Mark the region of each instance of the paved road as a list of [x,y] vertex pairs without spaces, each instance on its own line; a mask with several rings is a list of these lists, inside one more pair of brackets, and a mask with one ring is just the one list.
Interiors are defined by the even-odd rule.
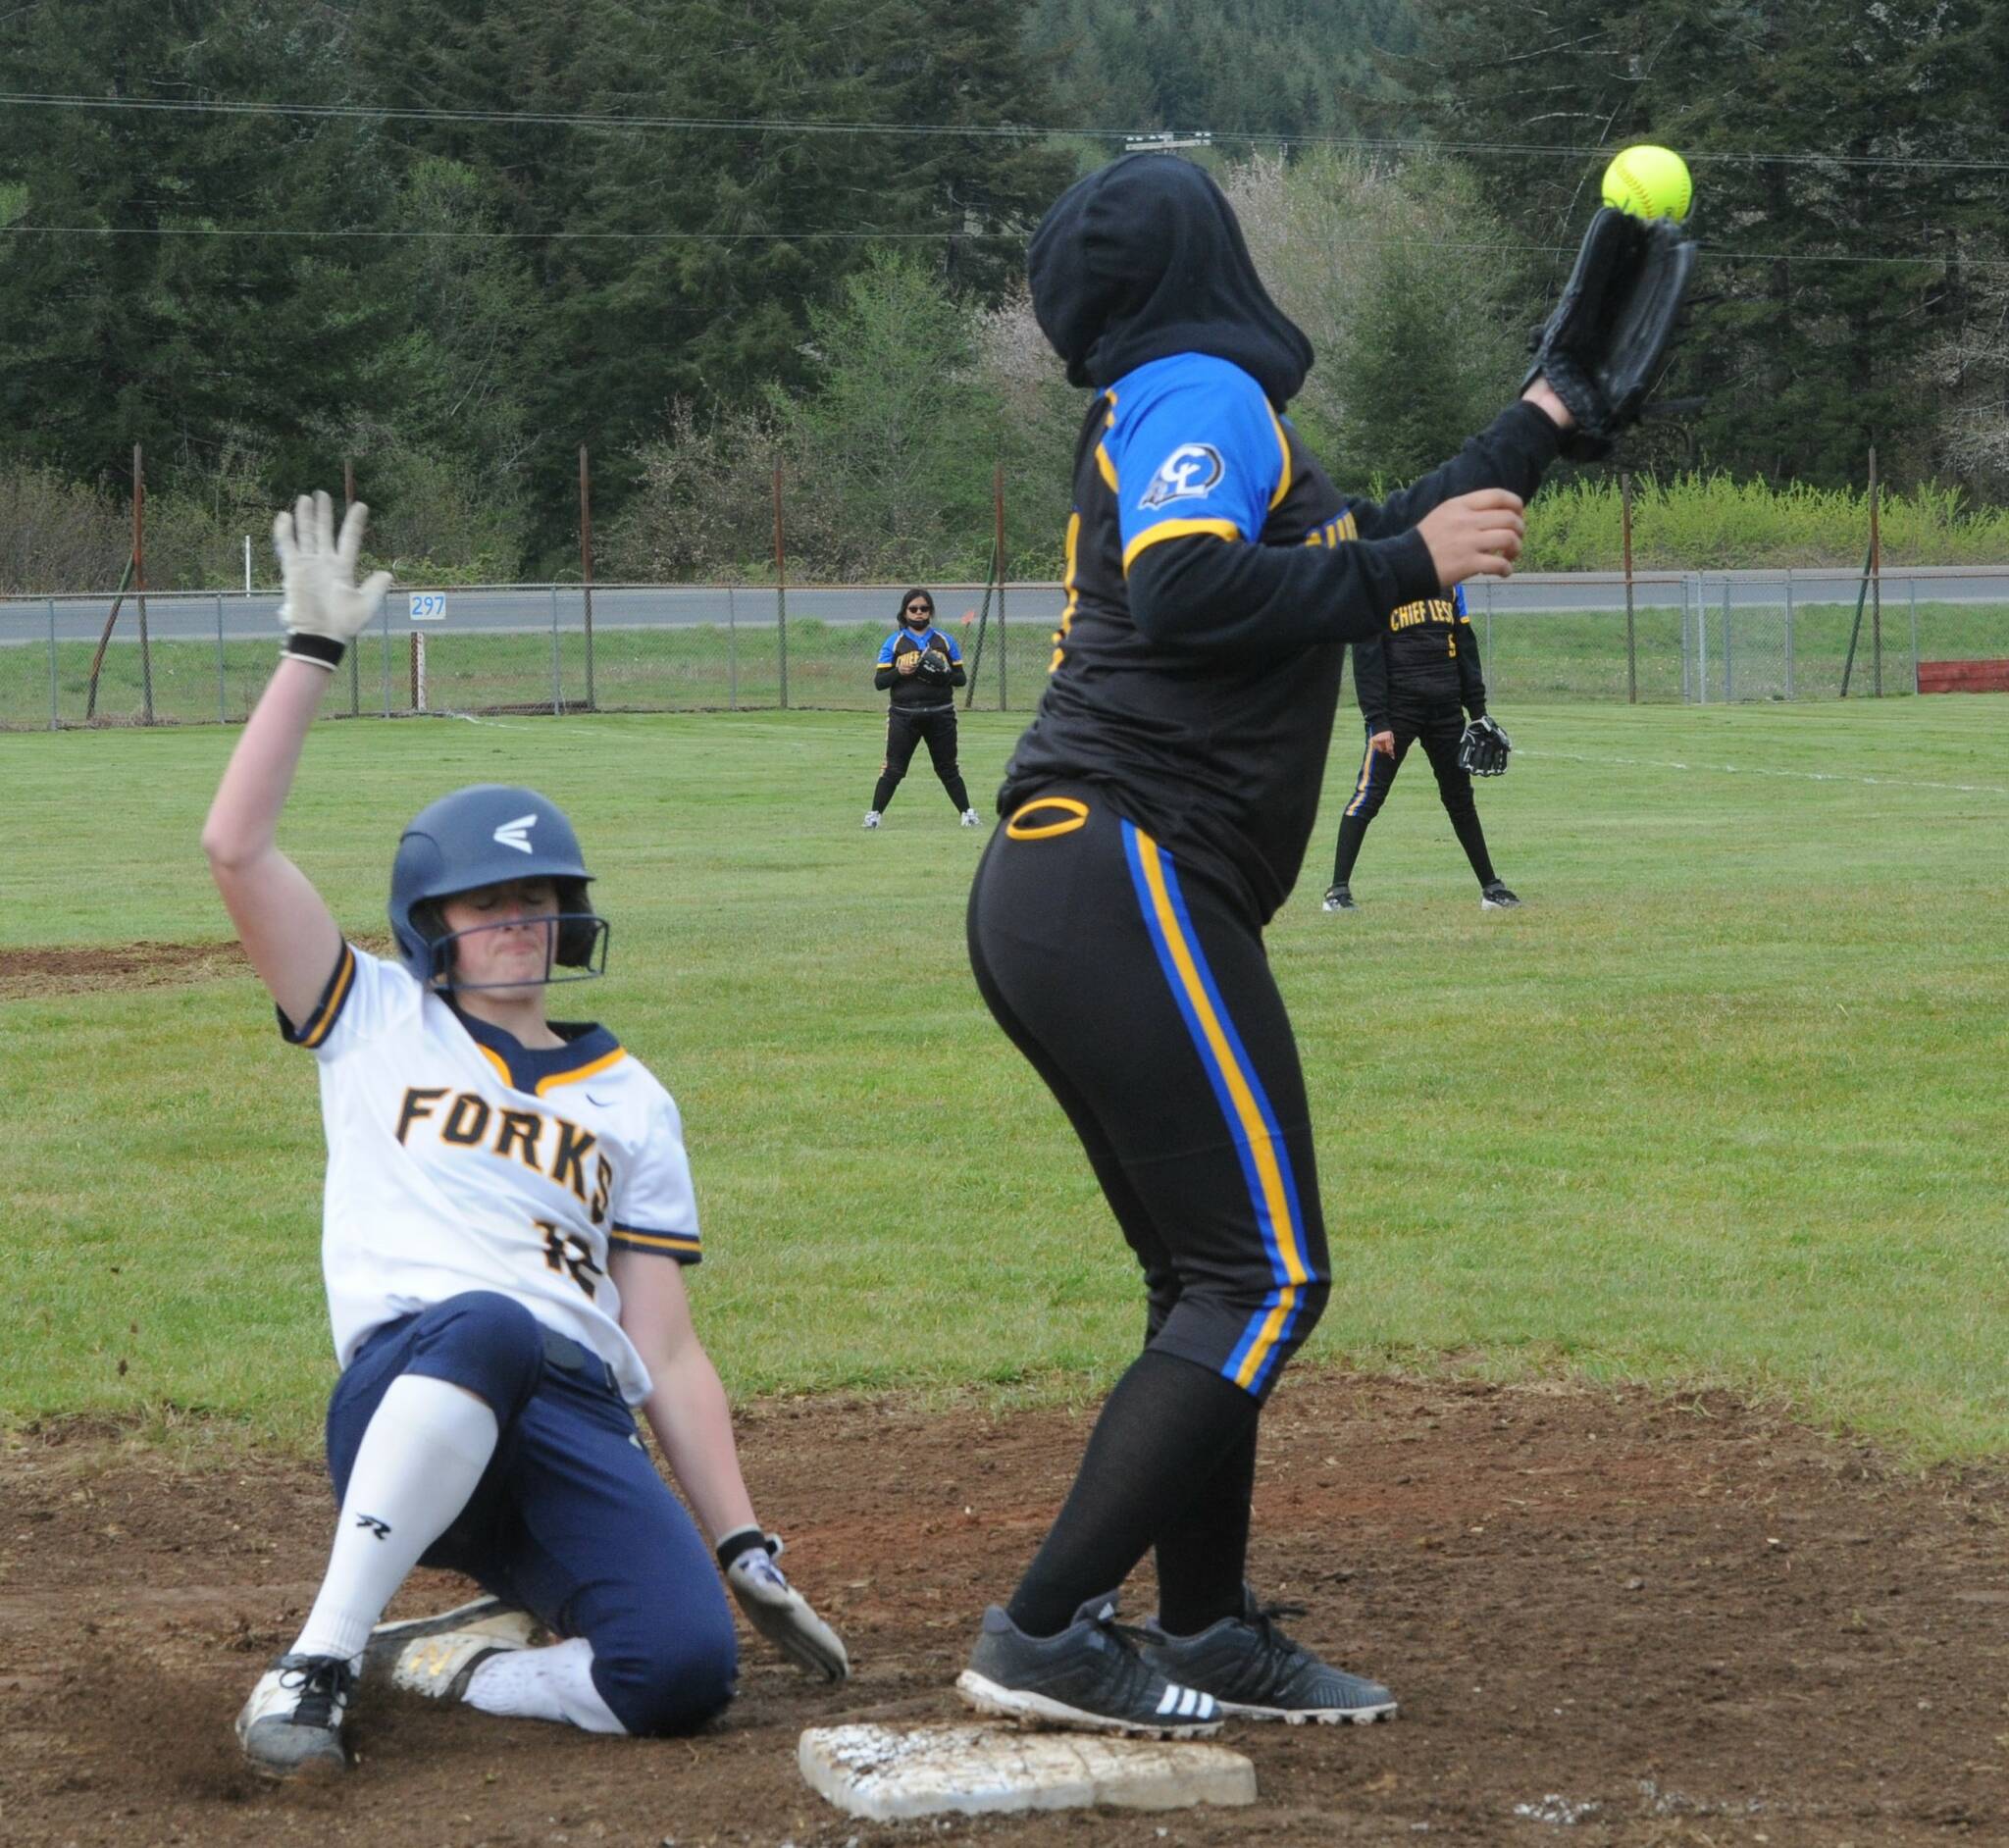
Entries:
[[[412,608],[422,594],[398,589],[386,602],[386,622],[390,632],[522,633],[578,632],[584,619],[579,586],[454,589],[439,593],[444,615],[434,621],[413,618]],[[592,592],[594,629],[626,630],[703,625],[771,628],[777,619],[773,590],[700,587],[599,588]],[[270,638],[276,631],[277,592],[225,592],[147,597],[148,636],[155,641]],[[1623,610],[1623,579],[1612,574],[1576,574],[1475,584],[1467,591],[1474,616]],[[789,589],[789,620],[891,628],[901,587]],[[2009,603],[2009,567],[1990,572],[1910,572],[1883,576],[1884,604],[1907,602],[1915,586],[1920,601]],[[1695,580],[1709,608],[1721,608],[1726,590],[1737,608],[1783,603],[1786,573],[1705,573]],[[113,602],[109,595],[53,598],[56,640],[96,642]],[[0,599],[0,645],[48,642],[52,599]],[[1052,625],[1062,600],[1057,585],[1008,586],[1005,610],[1010,624]],[[1790,573],[1795,601],[1853,602],[1860,583],[1854,573]],[[1635,580],[1635,608],[1680,606],[1684,580],[1671,574]],[[958,628],[962,612],[982,605],[983,587],[948,586],[934,591],[944,628]],[[129,595],[120,613],[114,642],[137,640],[136,605]]]

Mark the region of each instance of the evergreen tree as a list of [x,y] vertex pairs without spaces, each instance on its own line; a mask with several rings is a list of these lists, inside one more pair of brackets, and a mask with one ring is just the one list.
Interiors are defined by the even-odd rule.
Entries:
[[[1020,262],[1024,232],[1066,176],[1056,155],[1015,139],[933,133],[905,137],[762,126],[912,123],[922,128],[981,128],[1038,118],[1040,100],[1017,43],[1018,6],[1000,0],[890,0],[863,15],[838,0],[685,0],[643,8],[610,0],[423,0],[415,53],[386,35],[391,15],[410,16],[410,0],[362,0],[370,81],[387,101],[436,112],[406,138],[498,178],[543,304],[536,342],[525,351],[530,470],[539,487],[534,547],[553,567],[577,544],[569,459],[582,440],[595,447],[595,497],[611,518],[632,485],[635,445],[659,429],[672,401],[746,405],[770,382],[804,383],[809,308],[829,299],[879,238],[915,240],[956,285],[994,290]],[[468,123],[446,113],[484,110],[608,117],[600,127]],[[644,123],[665,116],[706,125],[683,128]]]
[[[337,454],[354,449],[373,496],[407,491],[438,507],[489,507],[483,556],[526,507],[531,563],[559,570],[575,555],[577,444],[595,448],[601,509],[611,515],[626,485],[622,457],[679,396],[722,407],[757,403],[768,382],[804,383],[810,308],[831,301],[880,238],[920,253],[943,283],[989,299],[1015,277],[1029,226],[1069,175],[1070,161],[1025,136],[981,131],[1037,123],[1049,112],[1021,43],[1023,0],[888,0],[867,12],[823,0],[107,0],[92,8],[26,8],[0,15],[0,53],[22,91],[161,100],[386,106],[390,118],[0,108],[0,450],[79,477],[120,477],[132,440],[146,442],[153,482],[255,453],[276,492],[327,478]],[[926,134],[810,132],[847,124],[912,124]]]
[[1292,413],[1342,488],[1356,493],[1413,479],[1443,460],[1516,395],[1522,364],[1517,304],[1525,286],[1517,267],[1496,254],[1508,238],[1470,171],[1441,160],[1393,165],[1322,150],[1296,162],[1257,158],[1222,176],[1258,265],[1277,301],[1311,338],[1317,358]]
[[1034,0],[1026,26],[1027,44],[1052,66],[1051,82],[1061,125],[1077,128],[1197,129],[1255,140],[1360,133],[1364,100],[1386,89],[1369,54],[1374,48],[1402,52],[1414,41],[1409,0]]
[[[386,194],[370,131],[352,125],[281,118],[16,105],[0,109],[0,189],[15,198],[14,228],[0,237],[0,427],[7,451],[79,479],[123,479],[132,442],[145,444],[150,482],[164,487],[251,441],[295,482],[326,477],[314,435],[353,400],[380,329],[369,292],[353,285],[359,249],[309,237],[221,235],[225,226],[336,231],[366,224]],[[296,101],[331,101],[340,89],[340,43],[319,27],[319,10],[282,0],[104,0],[90,8],[18,8],[0,18],[0,57],[16,89],[46,94],[188,100],[284,95]]]
[[1832,483],[1860,479],[1867,445],[1877,441],[1885,473],[1928,470],[1939,449],[1927,361],[1973,314],[1965,274],[2000,245],[1980,172],[1920,163],[2001,158],[2000,47],[1976,0],[1896,0],[1866,11],[1852,0],[1633,0],[1625,4],[1533,4],[1531,0],[1416,0],[1422,36],[1415,59],[1387,64],[1445,140],[1563,146],[1568,154],[1486,152],[1470,156],[1526,241],[1551,250],[1547,294],[1562,282],[1612,152],[1633,140],[1660,140],[1689,156],[1698,186],[1692,225],[1704,244],[1700,305],[1672,388],[1701,401],[1673,459]]
[[991,529],[991,488],[1001,422],[999,398],[978,371],[972,315],[955,301],[933,270],[903,254],[879,253],[847,280],[840,302],[811,311],[815,385],[808,393],[775,393],[773,408],[788,463],[790,522],[824,572],[842,578],[909,578],[958,557],[965,570],[981,568]]

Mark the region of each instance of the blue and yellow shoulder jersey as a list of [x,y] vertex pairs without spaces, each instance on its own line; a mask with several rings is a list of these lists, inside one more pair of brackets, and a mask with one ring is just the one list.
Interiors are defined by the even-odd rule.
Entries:
[[[882,644],[875,667],[874,686],[878,691],[891,693],[893,706],[930,708],[950,705],[952,690],[967,684],[961,654],[955,640],[936,627],[918,635],[902,625],[888,636]],[[899,671],[901,658],[910,653],[921,657],[918,669],[903,675]]]
[[1124,569],[1147,547],[1166,539],[1197,535],[1249,541],[1260,539],[1270,517],[1289,492],[1294,470],[1289,436],[1252,378],[1227,361],[1201,354],[1181,354],[1142,366],[1106,396],[1110,403],[1106,433],[1098,444],[1098,463],[1115,496]]

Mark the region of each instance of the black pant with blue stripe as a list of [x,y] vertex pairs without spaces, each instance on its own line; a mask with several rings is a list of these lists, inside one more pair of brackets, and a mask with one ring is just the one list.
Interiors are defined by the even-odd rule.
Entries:
[[[1183,1562],[1165,1557],[1166,1534],[1191,1528],[1192,1498],[1209,1484],[1220,1509],[1193,1536],[1196,1546],[1228,1547],[1237,1584],[1254,1456],[1254,1415],[1323,1310],[1330,1280],[1305,1090],[1291,1026],[1267,963],[1260,926],[1225,884],[1174,859],[1090,787],[1056,787],[1020,805],[993,837],[974,884],[968,918],[972,965],[988,1006],[1065,1109],[1144,1276],[1148,1300],[1146,1356],[1163,1380],[1167,1359],[1204,1370],[1211,1380],[1177,1387],[1221,1410],[1221,1454],[1184,1459],[1181,1482],[1134,1498],[1159,1513],[1121,1572],[1158,1544],[1161,1580],[1180,1576]],[[1218,1530],[1239,1501],[1240,1539]],[[1071,1586],[1083,1600],[1111,1588],[1106,1583]]]

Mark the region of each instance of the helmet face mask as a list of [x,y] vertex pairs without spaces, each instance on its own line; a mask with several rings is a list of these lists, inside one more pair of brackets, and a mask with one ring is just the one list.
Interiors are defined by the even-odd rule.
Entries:
[[[430,972],[425,978],[430,986],[461,992],[516,989],[528,986],[555,986],[594,979],[604,973],[611,931],[609,922],[592,911],[582,884],[577,898],[561,897],[557,911],[450,928],[444,919],[443,907],[461,895],[451,894],[414,908],[414,923],[430,947]],[[542,975],[535,978],[516,977],[491,981],[470,981],[461,976],[459,947],[466,940],[479,939],[498,930],[546,925],[546,949]]]
[[[416,978],[427,985],[460,988],[518,988],[591,979],[604,972],[609,935],[607,923],[592,910],[589,894],[591,879],[569,821],[549,799],[521,786],[476,785],[440,798],[424,809],[403,832],[393,862],[388,912],[401,959]],[[466,893],[526,880],[547,881],[556,895],[555,925],[541,977],[474,985],[456,980],[454,944],[472,930],[448,931],[442,909],[447,900]]]

